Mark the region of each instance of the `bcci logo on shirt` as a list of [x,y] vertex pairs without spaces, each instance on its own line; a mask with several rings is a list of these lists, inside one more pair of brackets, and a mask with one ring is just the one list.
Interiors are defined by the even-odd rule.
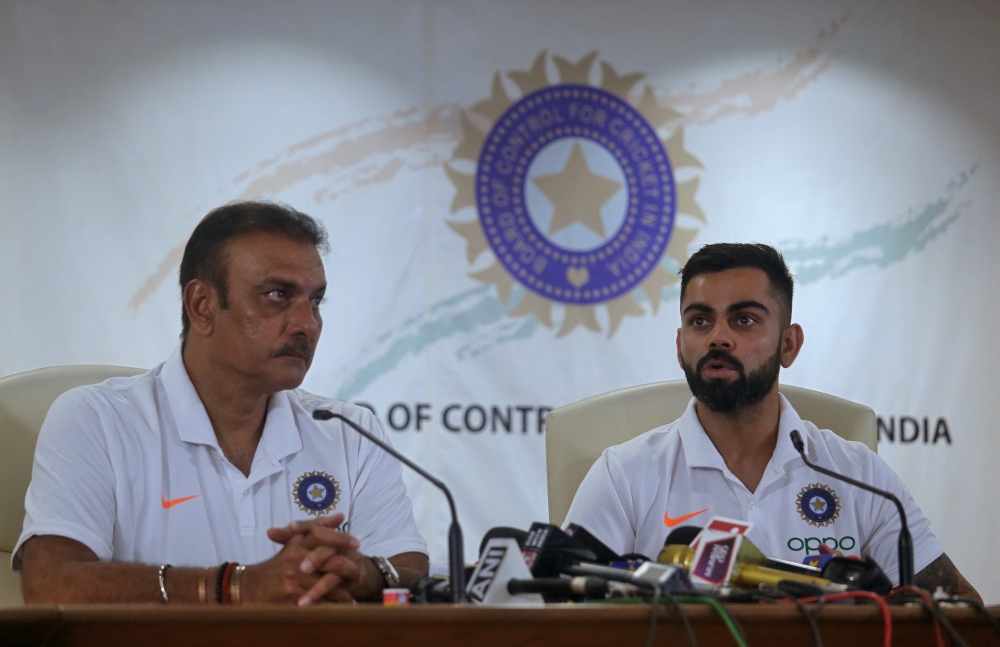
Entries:
[[800,515],[809,524],[818,527],[824,527],[832,524],[839,517],[840,507],[840,501],[834,490],[826,485],[815,483],[802,488],[798,497],[798,507]]
[[[597,51],[574,63],[559,56],[552,57],[560,82],[550,85],[547,69],[548,55],[542,51],[529,70],[508,72],[509,87],[499,72],[494,75],[491,96],[461,114],[462,140],[444,169],[457,190],[451,205],[451,214],[475,210],[475,220],[448,220],[449,226],[466,239],[466,254],[473,278],[493,285],[512,316],[533,316],[549,328],[559,319],[558,337],[579,326],[613,335],[625,317],[645,314],[644,300],[656,313],[665,288],[679,280],[676,271],[687,259],[686,245],[692,241],[704,216],[694,199],[699,180],[694,170],[703,166],[684,146],[682,115],[660,104],[649,84],[633,93],[643,73],[618,74],[608,62],[600,62],[600,84],[590,84]],[[683,212],[696,226],[677,227],[677,216]],[[512,98],[507,89],[516,86],[521,96]],[[489,263],[479,262],[486,251],[493,253]],[[675,175],[680,167],[688,167],[682,180]]]
[[293,497],[300,509],[310,515],[315,515],[319,516],[325,514],[339,503],[340,497],[340,490],[339,485],[333,477],[325,472],[313,471],[302,475],[293,486]]

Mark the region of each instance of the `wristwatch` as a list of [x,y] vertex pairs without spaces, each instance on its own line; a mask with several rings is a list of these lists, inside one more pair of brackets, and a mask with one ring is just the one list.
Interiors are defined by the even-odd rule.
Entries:
[[369,556],[381,573],[385,582],[385,588],[397,588],[400,583],[399,575],[393,565],[385,557],[377,556]]

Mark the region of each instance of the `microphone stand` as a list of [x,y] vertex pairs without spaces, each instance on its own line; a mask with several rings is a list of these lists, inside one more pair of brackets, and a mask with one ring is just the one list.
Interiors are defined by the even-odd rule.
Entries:
[[449,550],[449,562],[450,580],[452,591],[452,602],[456,604],[464,602],[465,584],[465,568],[463,536],[457,517],[457,512],[451,492],[443,482],[434,477],[390,446],[341,414],[336,413],[323,409],[318,409],[313,412],[313,419],[321,421],[325,421],[335,418],[345,423],[366,438],[429,481],[444,492],[449,505],[452,519],[448,534]]
[[913,585],[914,567],[912,538],[908,528],[906,515],[902,504],[898,498],[893,494],[811,463],[806,456],[804,450],[804,444],[798,430],[794,430],[789,433],[793,445],[807,465],[812,469],[836,479],[846,482],[862,489],[879,495],[892,501],[895,505],[900,516],[901,526],[898,538],[898,561],[900,586]]

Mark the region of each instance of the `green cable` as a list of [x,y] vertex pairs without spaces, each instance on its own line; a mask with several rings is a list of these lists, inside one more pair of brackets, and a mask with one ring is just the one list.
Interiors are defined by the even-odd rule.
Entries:
[[723,605],[713,598],[702,596],[677,597],[679,602],[690,602],[707,604],[715,609],[726,625],[738,647],[748,647],[740,632],[737,628],[728,612]]

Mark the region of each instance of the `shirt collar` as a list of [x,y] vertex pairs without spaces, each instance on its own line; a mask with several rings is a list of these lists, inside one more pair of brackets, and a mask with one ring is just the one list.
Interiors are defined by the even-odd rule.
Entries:
[[[190,443],[208,445],[220,450],[215,432],[202,402],[190,378],[183,361],[181,346],[179,344],[164,364],[161,372],[163,387],[181,440]],[[273,464],[302,449],[301,438],[287,392],[279,391],[269,398],[265,424],[260,443],[254,459],[254,465],[263,459]]]
[[[695,410],[696,398],[692,397],[685,411],[678,421],[680,437],[688,466],[713,468],[725,471],[726,467],[724,460],[702,426]],[[782,466],[800,457],[790,440],[789,433],[793,430],[798,430],[808,451],[808,441],[803,422],[797,413],[784,396],[779,394],[780,402],[778,436],[776,446],[769,465]]]

